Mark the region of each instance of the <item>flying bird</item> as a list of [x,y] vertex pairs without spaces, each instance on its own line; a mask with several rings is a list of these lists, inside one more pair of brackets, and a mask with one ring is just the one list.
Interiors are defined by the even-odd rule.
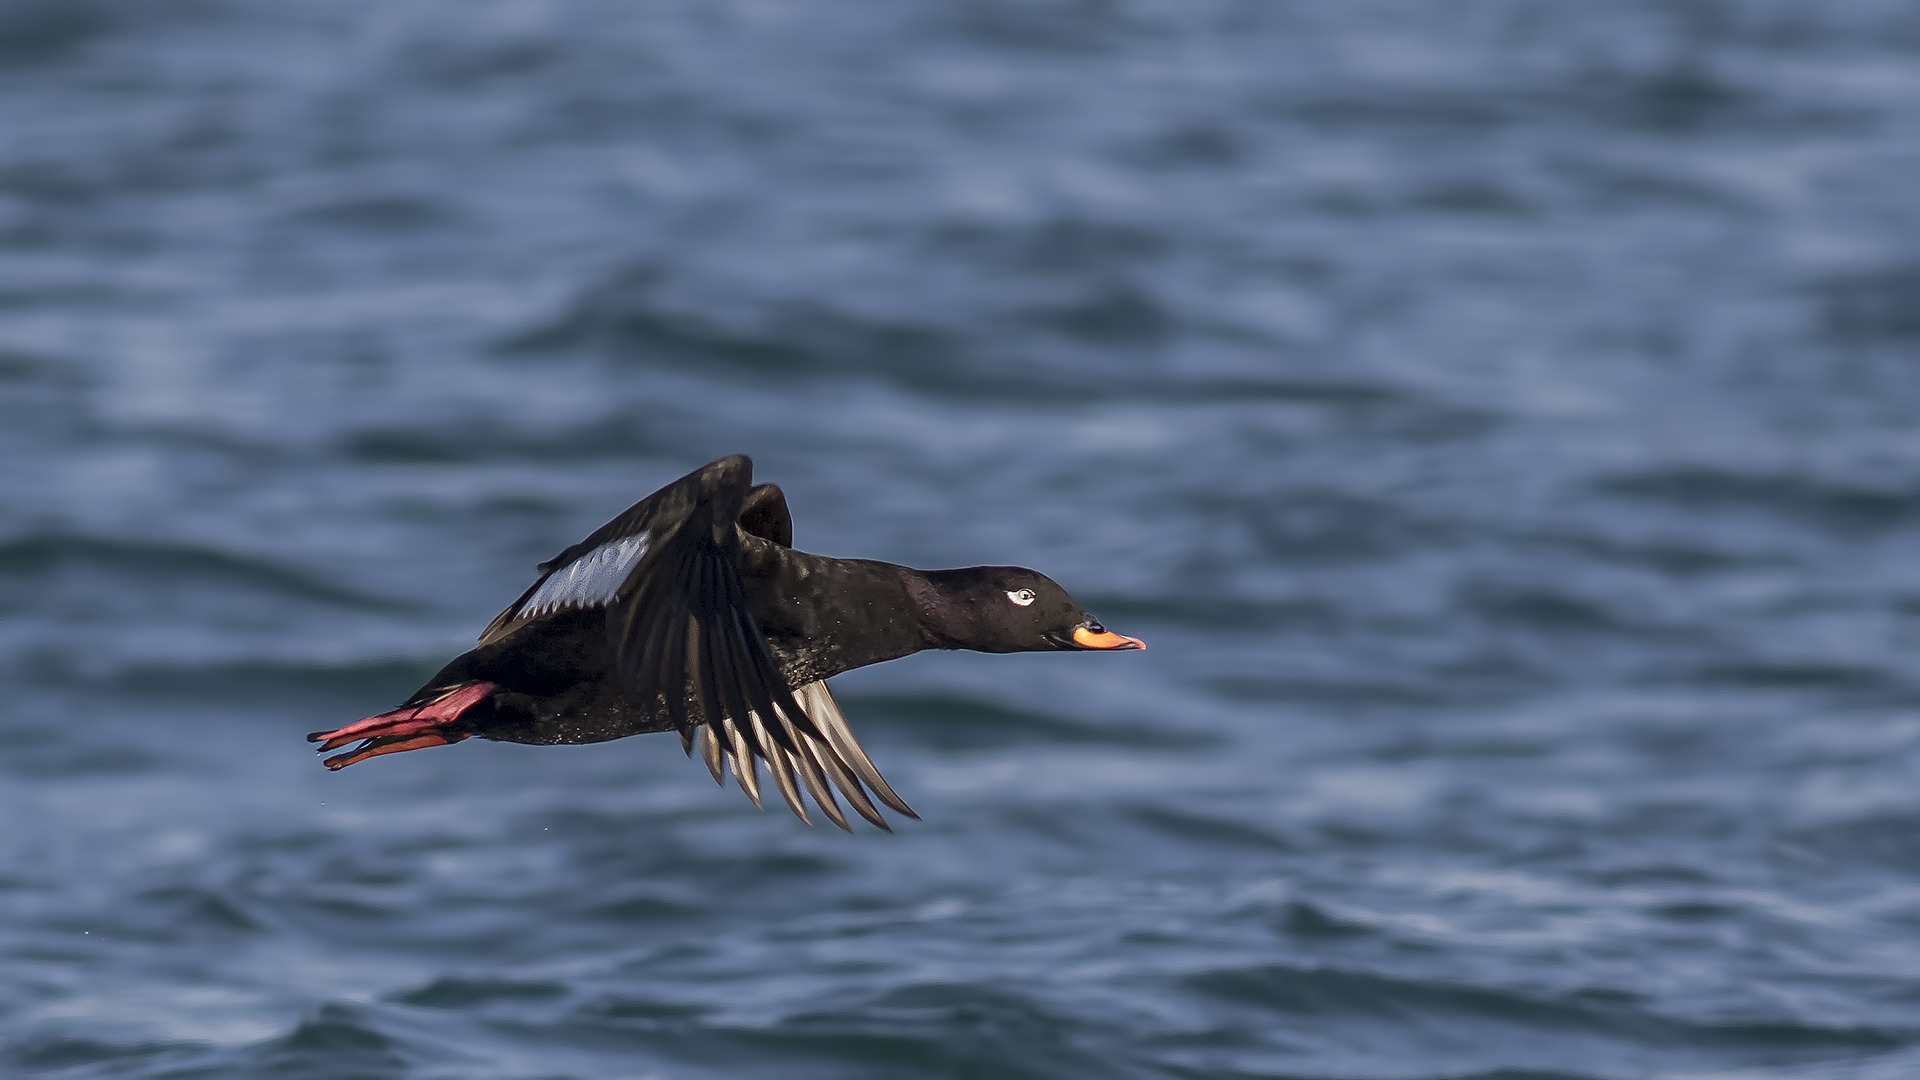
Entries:
[[675,730],[689,755],[697,749],[718,784],[729,770],[750,800],[761,803],[760,762],[795,815],[811,823],[800,789],[840,828],[850,828],[833,792],[873,825],[889,828],[873,799],[910,818],[919,816],[893,791],[861,747],[825,683],[835,674],[934,648],[993,652],[1141,650],[1145,643],[1107,630],[1051,579],[1031,569],[997,566],[925,571],[873,560],[830,558],[795,550],[789,506],[777,485],[752,483],[751,459],[736,454],[716,461],[660,489],[543,565],[533,584],[485,628],[476,647],[451,661],[398,709],[308,736],[323,752],[360,744],[323,762],[335,771],[372,757],[459,742],[470,737],[540,745],[594,743],[647,732]]

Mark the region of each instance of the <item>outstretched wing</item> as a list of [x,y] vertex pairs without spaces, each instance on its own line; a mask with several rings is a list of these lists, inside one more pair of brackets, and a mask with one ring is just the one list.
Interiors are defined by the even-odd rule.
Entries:
[[703,755],[719,780],[721,759],[728,760],[749,798],[760,801],[755,759],[763,760],[786,801],[804,822],[809,820],[798,790],[802,784],[834,823],[848,827],[828,785],[839,788],[862,817],[887,828],[860,788],[863,780],[887,806],[916,817],[874,770],[821,682],[791,690],[754,618],[737,564],[743,532],[786,547],[791,544],[791,522],[782,493],[773,485],[751,486],[751,461],[738,454],[695,471],[656,492],[541,567],[542,576],[481,633],[483,647],[531,622],[570,609],[605,609],[608,645],[620,685],[638,703],[659,702],[690,753],[697,721],[690,706],[695,703],[708,728]]

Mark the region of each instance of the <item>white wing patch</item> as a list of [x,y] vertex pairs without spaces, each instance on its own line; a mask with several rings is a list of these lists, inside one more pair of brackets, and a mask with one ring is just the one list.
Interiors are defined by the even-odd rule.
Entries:
[[517,614],[517,618],[532,618],[566,606],[586,608],[603,605],[611,601],[634,567],[647,550],[648,534],[643,532],[607,542],[552,573],[530,596]]

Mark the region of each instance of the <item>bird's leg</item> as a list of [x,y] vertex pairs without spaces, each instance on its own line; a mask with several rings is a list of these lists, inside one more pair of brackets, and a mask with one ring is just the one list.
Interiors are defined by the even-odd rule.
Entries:
[[469,737],[470,732],[457,730],[461,717],[496,689],[496,684],[484,681],[474,681],[454,687],[428,702],[369,717],[337,729],[308,734],[308,741],[321,743],[319,751],[332,750],[358,740],[366,740],[356,751],[326,759],[323,763],[331,770],[337,770],[371,757],[457,742]]

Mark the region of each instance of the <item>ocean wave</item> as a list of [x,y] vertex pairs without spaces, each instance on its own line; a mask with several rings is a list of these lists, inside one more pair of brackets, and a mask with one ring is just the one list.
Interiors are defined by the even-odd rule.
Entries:
[[494,977],[442,976],[422,986],[394,995],[391,1000],[401,1004],[428,1008],[468,1010],[500,1004],[513,1006],[559,999],[569,992],[564,984],[550,980],[518,980]]
[[1817,283],[1815,294],[1821,307],[1820,326],[1827,336],[1848,345],[1881,344],[1909,346],[1920,336],[1920,264],[1903,264],[1832,276]]
[[1215,741],[1207,736],[1159,729],[1128,723],[1085,721],[1057,714],[1024,709],[974,697],[948,694],[863,694],[843,696],[843,706],[865,724],[867,716],[884,722],[888,736],[939,750],[976,750],[1034,745],[1095,746],[1171,749],[1211,745]]
[[831,1070],[880,1070],[889,1075],[937,1074],[1006,1077],[1010,1080],[1051,1080],[1073,1076],[1148,1077],[1156,1070],[1099,1047],[1099,1032],[1037,996],[1013,989],[957,982],[928,982],[890,990],[846,1004],[824,1005],[793,1015],[763,1028],[742,1030],[737,1033],[765,1053],[786,1057],[802,1067],[826,1075]]
[[[1141,282],[1103,272],[1073,275],[1071,282],[1022,291],[1017,299],[969,302],[957,308],[908,298],[889,308],[866,309],[810,293],[756,298],[705,296],[701,286],[653,265],[610,270],[561,303],[557,311],[495,343],[496,354],[506,360],[592,362],[692,373],[720,383],[743,377],[791,382],[822,377],[867,380],[948,403],[1017,402],[1040,406],[1138,399],[1143,394],[1167,405],[1292,406],[1334,414],[1350,427],[1396,433],[1421,441],[1445,441],[1485,433],[1503,420],[1500,413],[1481,404],[1456,401],[1395,378],[1314,365],[1249,361],[1198,370],[1157,355],[1156,343],[1192,329],[1176,325],[1175,307]],[[1003,248],[1046,247],[1044,238],[1057,222],[993,232],[991,241],[967,231],[925,240],[953,247],[928,257],[977,260],[991,274],[1002,260],[1033,274],[1046,258],[1013,258]],[[1025,326],[1025,337],[1052,341],[1054,345],[1011,356],[983,335],[981,326]],[[1273,347],[1259,330],[1211,328],[1260,353]],[[1098,375],[1090,375],[1089,360],[1098,356]],[[990,303],[993,311],[969,310]]]
[[0,540],[0,580],[40,578],[58,571],[121,575],[156,586],[178,587],[186,579],[368,612],[395,613],[414,611],[414,607],[383,595],[355,589],[275,559],[200,544],[63,533],[39,533]]
[[0,1062],[4,1062],[20,1076],[114,1078],[158,1075],[150,1069],[187,1067],[199,1057],[201,1048],[193,1044],[148,1040],[117,1041],[98,1036],[46,1032],[33,1035],[0,1049]]
[[438,1054],[410,1053],[408,1043],[388,1031],[361,1007],[330,1003],[315,1010],[286,1035],[248,1049],[225,1064],[236,1075],[287,1077],[293,1080],[330,1080],[344,1076],[386,1077],[407,1075],[415,1061],[442,1057]]
[[1761,514],[1782,521],[1848,533],[1907,528],[1920,521],[1920,490],[1908,485],[1882,486],[1852,480],[1835,480],[1801,473],[1752,471],[1704,465],[1673,465],[1615,474],[1597,480],[1592,488],[1605,497],[1657,504],[1687,512]]
[[355,659],[252,657],[213,660],[190,658],[163,661],[150,658],[75,657],[59,653],[33,652],[13,659],[18,676],[43,686],[86,690],[119,696],[178,698],[211,703],[319,695],[383,700],[408,693],[443,664],[445,657],[380,656]]
[[568,423],[543,431],[513,427],[498,421],[468,418],[461,421],[359,429],[337,441],[338,453],[349,460],[377,464],[469,464],[489,462],[520,462],[548,466],[582,460],[607,459],[666,459],[672,456],[672,443],[627,415],[591,421]]
[[1229,1006],[1252,1010],[1270,1023],[1284,1016],[1322,1031],[1347,1025],[1391,1030],[1409,1044],[1431,1040],[1438,1046],[1494,1045],[1498,1032],[1592,1036],[1617,1048],[1598,1055],[1631,1059],[1628,1048],[1694,1047],[1702,1054],[1748,1056],[1753,1064],[1777,1063],[1780,1055],[1797,1053],[1806,1057],[1893,1052],[1911,1044],[1915,1033],[1865,1025],[1818,1024],[1788,1018],[1741,1020],[1683,1018],[1655,1011],[1612,992],[1537,993],[1355,969],[1272,963],[1199,972],[1181,980],[1191,992]]

